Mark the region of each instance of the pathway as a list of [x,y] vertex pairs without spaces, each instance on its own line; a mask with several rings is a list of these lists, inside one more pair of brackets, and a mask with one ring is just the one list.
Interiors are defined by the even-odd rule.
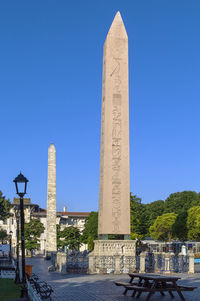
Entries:
[[[54,290],[53,296],[53,301],[122,301],[128,301],[137,300],[144,301],[146,294],[145,294],[139,299],[133,299],[129,296],[123,296],[122,293],[123,289],[120,287],[116,287],[113,283],[113,281],[120,281],[118,280],[128,281],[129,276],[125,275],[62,275],[56,272],[48,272],[48,267],[52,263],[49,261],[47,261],[42,258],[35,257],[35,258],[26,259],[26,264],[33,264],[33,273],[36,273],[40,278],[40,280],[43,280],[50,284]],[[184,274],[179,275],[184,280],[181,280],[182,284],[189,285],[197,286],[199,288],[192,292],[184,292],[184,295],[187,301],[196,301],[200,300],[200,274],[190,275]],[[172,300],[167,294],[166,297],[162,297],[158,294],[154,295],[151,300],[154,301],[160,301],[161,299],[164,301],[170,301]],[[172,301],[180,301],[180,299],[177,295]]]

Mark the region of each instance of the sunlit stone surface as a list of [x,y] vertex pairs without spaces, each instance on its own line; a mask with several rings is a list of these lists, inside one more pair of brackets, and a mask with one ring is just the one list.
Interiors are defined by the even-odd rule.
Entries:
[[57,251],[56,227],[56,152],[55,147],[52,142],[48,150],[48,178],[47,199],[47,212],[46,239],[46,255],[50,255],[51,252]]
[[98,235],[113,234],[130,235],[130,183],[129,160],[129,103],[128,70],[128,37],[119,11],[115,17],[109,31],[104,45],[103,66],[102,108],[101,133],[100,177],[99,206],[99,216]]

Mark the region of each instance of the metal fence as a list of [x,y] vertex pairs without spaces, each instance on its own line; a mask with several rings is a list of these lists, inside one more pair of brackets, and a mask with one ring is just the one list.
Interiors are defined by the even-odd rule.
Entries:
[[194,272],[196,273],[200,273],[200,258],[195,258],[194,261]]
[[152,253],[150,253],[146,256],[145,261],[145,272],[149,273],[153,273],[157,272],[162,273],[168,272],[173,273],[187,273],[189,269],[189,257],[187,256],[181,256],[175,255],[167,256],[164,254],[157,254],[156,256]]
[[67,255],[66,265],[66,269],[68,273],[87,273],[88,269],[89,262],[88,258],[88,254],[84,254],[80,252],[80,253],[69,255]]

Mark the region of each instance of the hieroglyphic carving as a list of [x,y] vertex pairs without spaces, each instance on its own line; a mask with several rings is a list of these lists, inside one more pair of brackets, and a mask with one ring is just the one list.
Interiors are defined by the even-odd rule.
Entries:
[[101,164],[100,165],[100,181],[99,198],[99,228],[103,227],[102,226],[101,221],[102,221],[101,217],[103,204],[103,189],[104,171],[104,140],[105,122],[105,97],[103,97],[102,102],[102,110],[101,127],[101,143],[100,160]]
[[121,84],[120,67],[120,62],[121,58],[117,57],[113,57],[114,63],[114,68],[110,75],[110,76],[114,76],[114,87],[113,89],[115,93],[121,93],[120,88]]
[[120,175],[121,169],[121,146],[122,148],[121,141],[121,87],[120,60],[121,62],[119,47],[114,48],[115,52],[113,54],[113,70],[110,75],[113,80],[113,87],[112,110],[112,217],[113,233],[118,234],[120,227],[121,205],[121,173]]
[[[121,141],[121,94],[117,93],[113,94],[112,107],[112,217],[113,233],[114,233],[118,234],[120,226],[121,206],[121,163],[121,146],[122,148]],[[118,91],[119,86],[116,86]]]

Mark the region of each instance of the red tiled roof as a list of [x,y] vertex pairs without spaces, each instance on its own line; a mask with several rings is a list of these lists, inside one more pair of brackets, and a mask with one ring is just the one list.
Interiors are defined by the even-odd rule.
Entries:
[[59,214],[69,216],[87,216],[91,213],[87,212],[57,212],[57,214]]

